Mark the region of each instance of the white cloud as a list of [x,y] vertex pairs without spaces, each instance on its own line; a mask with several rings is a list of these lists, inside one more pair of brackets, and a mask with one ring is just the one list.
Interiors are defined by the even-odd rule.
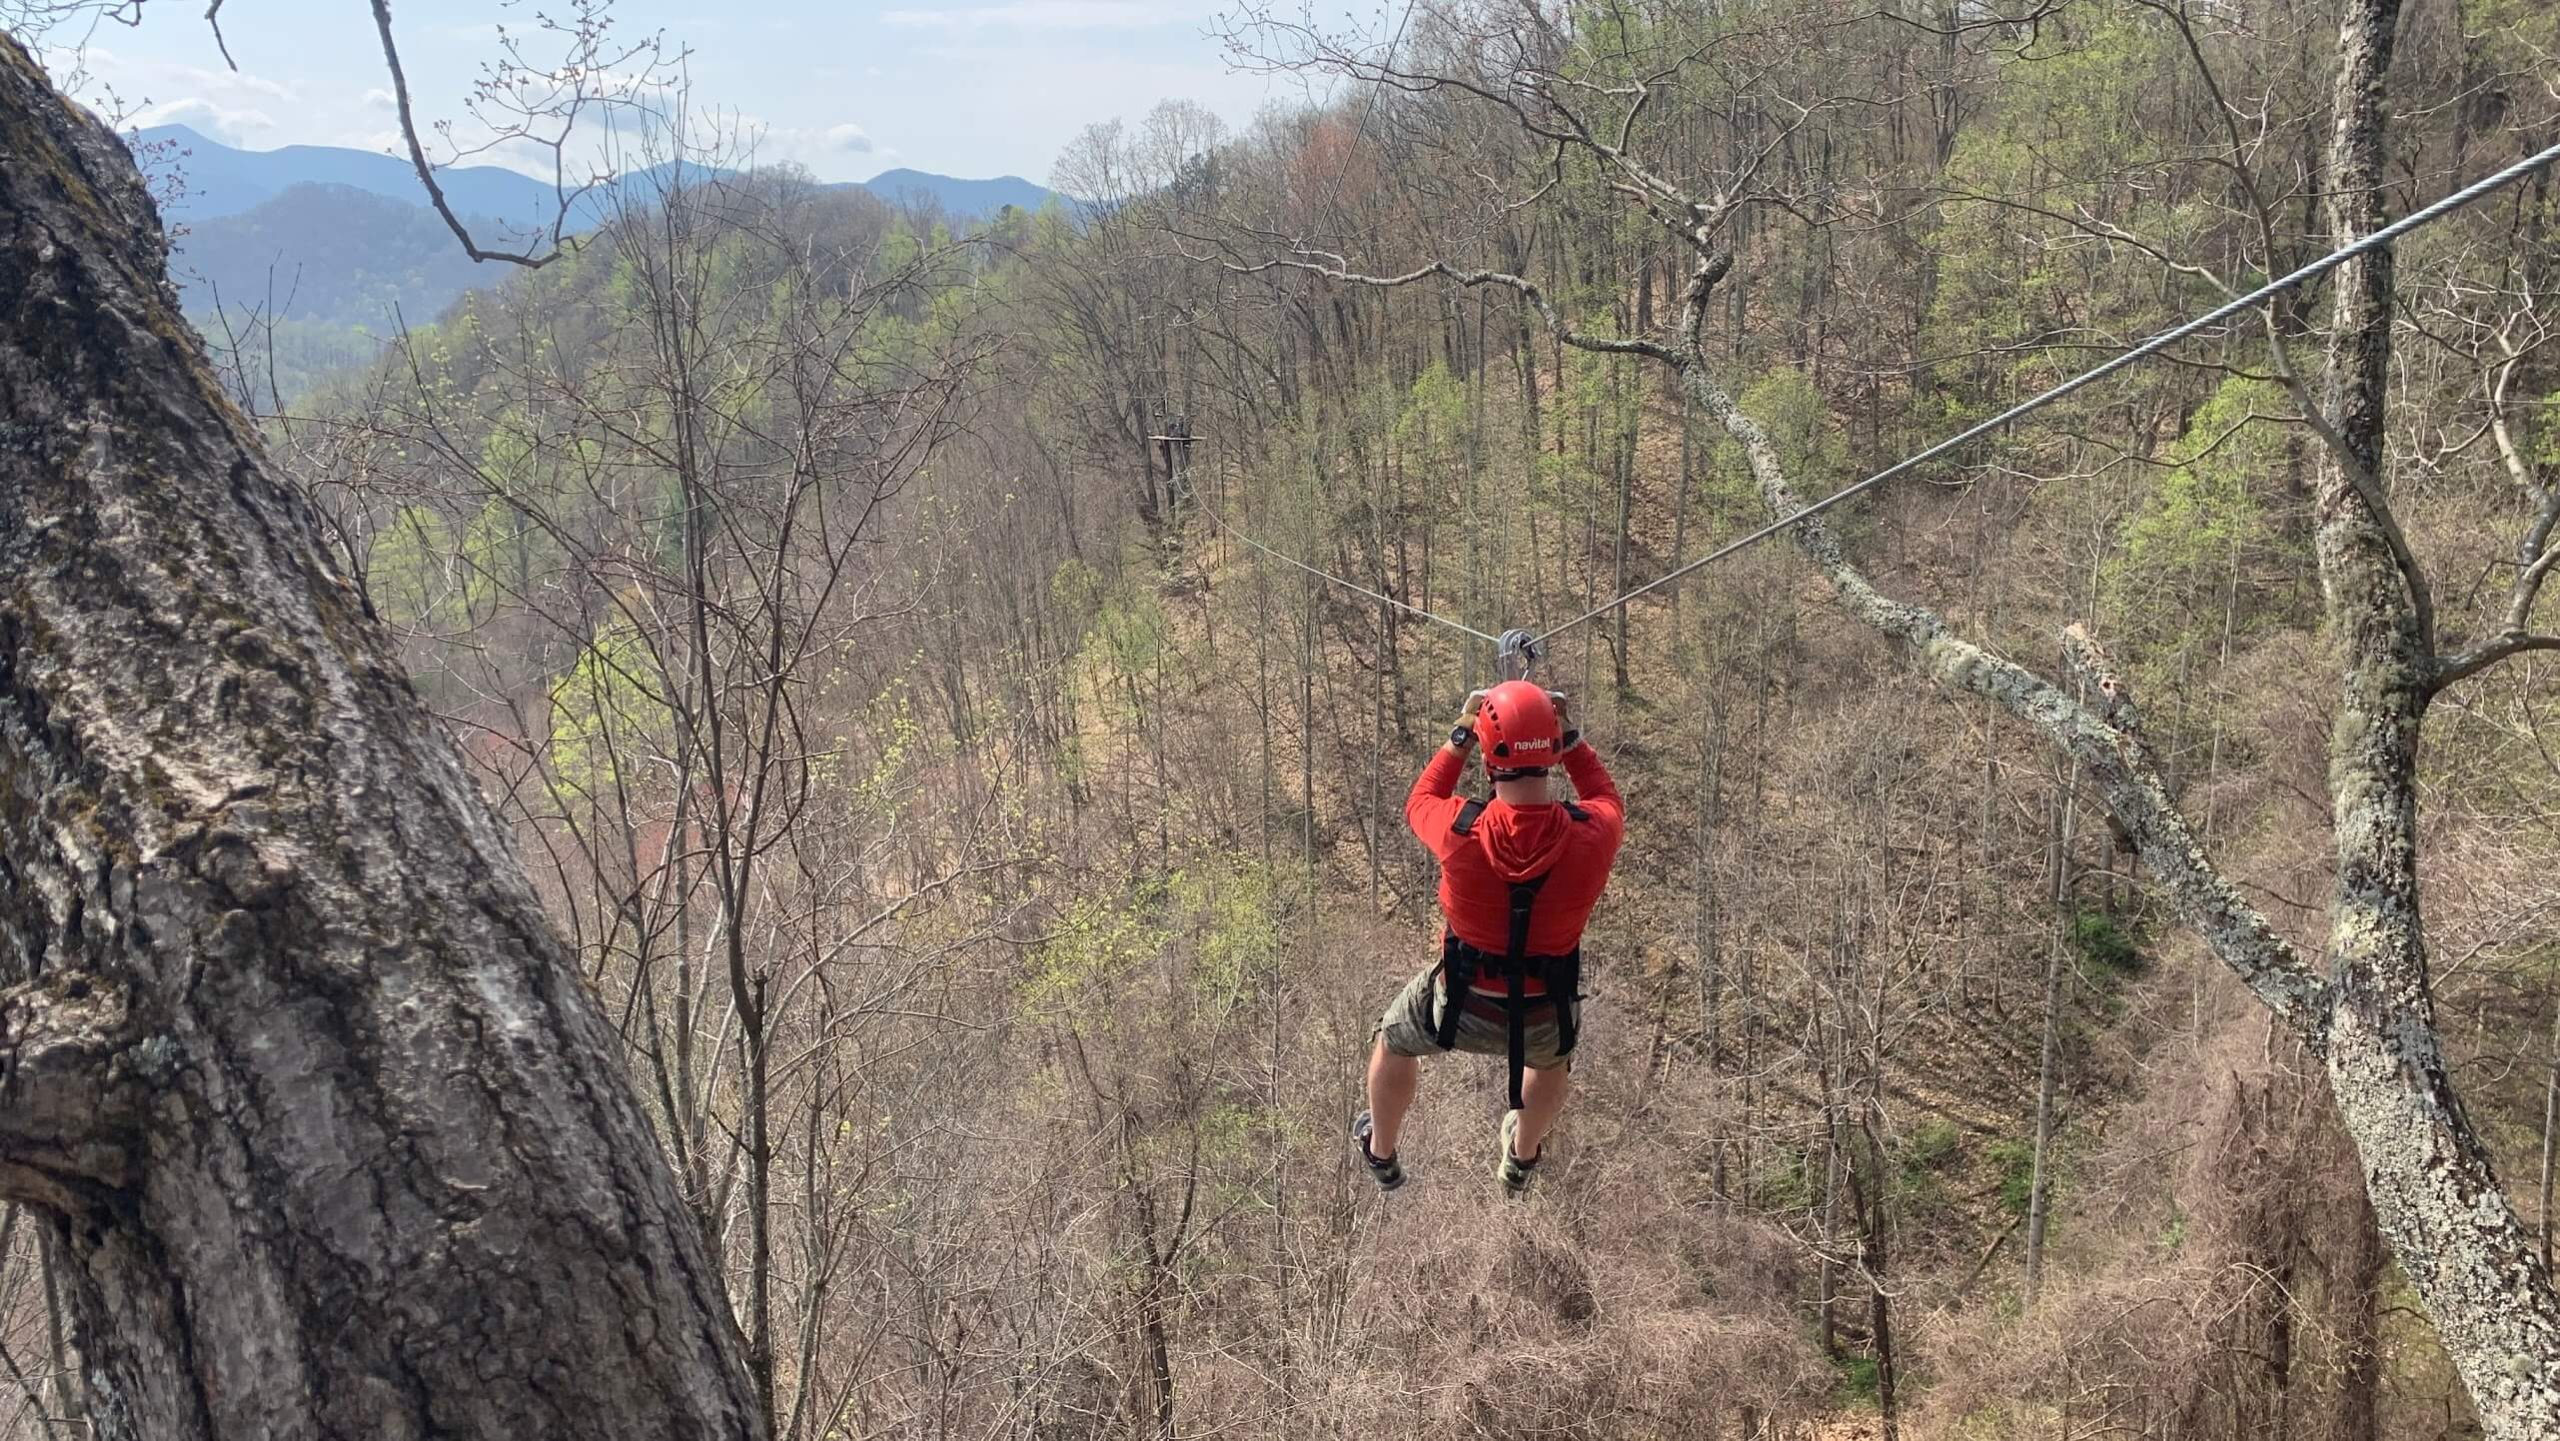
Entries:
[[112,66],[117,62],[113,52],[101,46],[59,46],[39,43],[34,48],[35,57],[50,77],[58,81],[67,76],[88,73],[101,66]]
[[41,53],[56,80],[80,99],[126,128],[180,123],[228,143],[239,144],[252,135],[279,129],[277,114],[296,119],[303,99],[291,85],[255,72],[216,68],[93,45],[47,49]]
[[879,144],[862,125],[848,122],[809,127],[776,125],[749,114],[735,117],[736,134],[748,145],[756,164],[792,163],[802,165],[823,180],[840,180],[862,173],[854,158],[869,157],[872,162],[896,152]]
[[131,116],[130,124],[137,129],[170,124],[184,125],[229,144],[242,147],[257,133],[273,129],[276,122],[265,112],[252,108],[226,107],[201,97],[148,105]]
[[1151,0],[1016,0],[1012,3],[935,9],[904,9],[885,11],[881,18],[890,26],[948,31],[999,29],[1029,31],[1128,29],[1149,28],[1197,18],[1197,7]]
[[206,94],[242,94],[282,101],[291,101],[296,97],[290,88],[274,80],[246,71],[215,70],[191,65],[164,66],[168,78],[165,83]]
[[363,96],[363,104],[369,108],[384,110],[395,110],[397,103],[397,97],[392,91],[379,87],[374,87],[366,90]]

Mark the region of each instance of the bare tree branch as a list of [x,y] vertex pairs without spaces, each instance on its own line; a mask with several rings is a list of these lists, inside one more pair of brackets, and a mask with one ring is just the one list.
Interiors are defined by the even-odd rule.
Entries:
[[1586,335],[1565,322],[1542,288],[1525,278],[1506,272],[1464,269],[1436,260],[1400,275],[1378,276],[1348,271],[1338,256],[1328,256],[1332,264],[1296,258],[1280,258],[1249,265],[1223,261],[1229,271],[1242,275],[1257,275],[1285,269],[1314,274],[1339,283],[1385,289],[1400,288],[1438,275],[1462,287],[1493,286],[1509,288],[1526,298],[1563,343],[1589,352],[1638,355],[1677,365],[1679,360],[1669,348],[1645,339]]

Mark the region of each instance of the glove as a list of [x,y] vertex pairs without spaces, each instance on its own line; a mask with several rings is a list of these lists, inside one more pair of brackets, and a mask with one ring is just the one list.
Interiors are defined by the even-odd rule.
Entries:
[[1459,716],[1450,734],[1450,745],[1463,751],[1475,745],[1475,728],[1487,691],[1477,690],[1467,695]]
[[1559,753],[1572,750],[1581,741],[1581,733],[1572,723],[1569,710],[1569,699],[1565,693],[1558,691],[1547,691],[1547,695],[1556,712],[1561,733]]

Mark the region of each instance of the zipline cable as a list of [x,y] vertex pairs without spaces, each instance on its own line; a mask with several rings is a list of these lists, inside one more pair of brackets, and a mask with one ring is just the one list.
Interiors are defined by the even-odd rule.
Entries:
[[1535,637],[1536,646],[1625,606],[1640,597],[1826,510],[2218,323],[2477,200],[2560,159],[2558,142],[2430,205],[2206,313],[2158,335],[2112,359],[1804,508],[1769,524]]
[[[1307,573],[1372,600],[1384,603],[1424,620],[1430,621],[1492,644],[1500,645],[1499,638],[1450,618],[1369,589],[1301,561],[1267,545],[1227,523],[1196,486],[1188,483],[1186,474],[1183,489],[1216,526],[1243,544]],[[1193,437],[1176,437],[1187,444]]]
[[1388,47],[1385,62],[1380,65],[1380,77],[1366,95],[1358,124],[1328,187],[1325,208],[1329,208],[1338,197],[1339,188],[1375,107],[1377,91],[1387,84],[1386,78],[1413,12],[1415,0],[1406,0],[1402,16]]
[[[1518,631],[1499,637],[1337,576],[1277,550],[1231,525],[1184,476],[1183,489],[1218,528],[1252,549],[1346,590],[1491,644],[1507,656],[1511,635],[1527,638],[1531,655],[1553,638],[1625,606],[1644,595],[1797,524],[2244,311],[2469,204],[2560,159],[2558,142],[2356,241],[2141,343],[2128,351],[1802,509],[1751,532],[1591,610],[1531,638]],[[1150,436],[1187,447],[1197,436]]]

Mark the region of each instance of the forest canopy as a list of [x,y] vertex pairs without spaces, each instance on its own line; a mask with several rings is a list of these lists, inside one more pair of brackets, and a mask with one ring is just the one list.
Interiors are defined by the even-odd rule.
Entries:
[[[1628,795],[1626,846],[1588,932],[1577,1094],[1530,1205],[1480,1185],[1502,1107],[1500,1068],[1433,1064],[1404,1153],[1422,1184],[1381,1199],[1343,1138],[1380,1005],[1439,944],[1438,868],[1405,829],[1406,789],[1495,657],[1475,632],[1547,631],[2560,138],[2560,9],[2519,0],[2069,0],[2031,5],[1416,0],[1373,34],[1250,3],[1210,27],[1232,65],[1342,82],[1332,101],[1233,128],[1178,98],[1088,129],[1058,158],[1046,206],[967,221],[743,162],[707,114],[651,133],[655,182],[614,190],[594,229],[287,394],[251,334],[212,335],[215,369],[527,866],[718,1274],[769,1434],[2146,1437],[2545,1436],[2560,1405],[2551,1258],[2560,1113],[2560,616],[2542,590],[2560,520],[2560,177],[2547,170],[1764,543],[1554,637],[1539,664]],[[42,1265],[52,1231],[1,1274],[24,1433],[95,1407]]]

